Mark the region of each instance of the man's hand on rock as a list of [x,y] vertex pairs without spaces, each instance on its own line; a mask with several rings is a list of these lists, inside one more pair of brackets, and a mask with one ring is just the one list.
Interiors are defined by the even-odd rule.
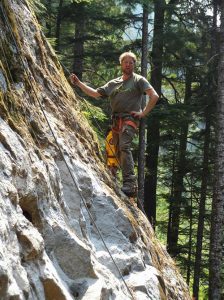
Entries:
[[77,85],[79,85],[80,81],[78,77],[74,74],[72,74],[70,75],[70,79],[72,83],[72,84]]

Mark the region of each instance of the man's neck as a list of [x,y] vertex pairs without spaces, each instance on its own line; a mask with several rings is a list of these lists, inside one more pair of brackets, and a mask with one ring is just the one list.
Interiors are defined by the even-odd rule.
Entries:
[[122,77],[123,80],[127,80],[134,75],[132,74],[134,73],[129,74],[124,73],[123,72]]

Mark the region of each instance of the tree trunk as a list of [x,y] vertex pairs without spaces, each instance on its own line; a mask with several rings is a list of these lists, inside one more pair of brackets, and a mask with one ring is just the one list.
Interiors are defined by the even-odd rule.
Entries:
[[[144,192],[145,160],[145,119],[140,120],[139,135],[139,141],[138,162],[138,203],[139,201],[141,202],[137,204],[139,208],[143,208],[142,206],[144,202]],[[147,67],[148,45],[148,5],[143,5],[143,14],[142,35],[142,53],[141,68],[141,72],[142,76],[147,77]],[[146,103],[145,95],[143,100],[142,107],[143,108],[144,108]]]
[[63,0],[60,0],[59,3],[57,16],[56,25],[56,30],[55,35],[56,39],[56,43],[55,47],[56,51],[60,51],[60,31],[61,27],[62,13]]
[[46,35],[47,37],[51,37],[52,35],[52,25],[51,23],[52,19],[51,21],[52,13],[52,5],[51,0],[48,0],[46,5],[47,13],[47,18],[46,25],[47,31]]
[[[199,288],[201,272],[202,250],[203,243],[203,239],[204,223],[205,213],[206,197],[208,180],[207,175],[209,172],[209,151],[211,140],[210,142],[211,134],[211,108],[216,103],[213,103],[216,97],[215,92],[216,88],[214,84],[210,84],[211,88],[210,95],[213,95],[207,99],[207,106],[205,112],[205,124],[206,122],[204,141],[204,153],[202,169],[201,194],[199,208],[197,235],[196,249],[194,269],[193,292],[193,298],[198,299],[199,292]],[[213,25],[211,37],[211,59],[217,52],[217,40],[216,36],[217,28],[217,5],[214,0],[213,5]],[[217,64],[217,60],[215,60],[210,71],[211,76],[209,76],[208,83],[212,83],[216,81],[214,78],[214,74],[216,74]],[[212,106],[211,103],[211,98],[212,100]]]
[[189,222],[190,220],[189,233],[189,238],[188,245],[189,243],[188,250],[188,257],[187,272],[187,276],[186,281],[188,285],[190,284],[191,272],[191,266],[192,248],[192,236],[193,218],[193,188],[192,177],[192,173],[191,176],[191,188],[190,205],[190,215]]
[[223,279],[222,276],[223,260],[224,222],[224,196],[223,198],[224,190],[224,159],[223,155],[224,151],[224,1],[220,1],[221,3],[221,17],[220,40],[220,53],[219,58],[218,81],[217,111],[216,114],[216,147],[215,170],[215,177],[214,192],[212,208],[211,227],[210,257],[209,272],[209,299],[212,300],[212,299],[219,300],[223,299],[222,290]]
[[168,239],[170,235],[170,233],[172,222],[172,214],[173,208],[172,206],[173,202],[172,200],[174,196],[174,177],[175,169],[176,159],[176,155],[177,149],[176,140],[174,139],[173,151],[171,152],[173,153],[172,158],[172,170],[171,185],[171,189],[169,201],[169,215],[168,219],[167,234],[167,245],[168,243]]
[[[146,213],[154,228],[156,223],[156,197],[157,177],[158,155],[159,151],[160,129],[160,123],[157,117],[154,117],[152,113],[148,118],[147,142],[146,161],[146,166],[147,170],[145,178],[145,198],[144,205]],[[165,0],[158,0],[154,2],[154,10],[155,14],[154,21],[154,34],[153,39],[152,58],[152,62],[151,83],[159,95],[161,94],[162,72],[163,41],[164,14],[165,10],[166,4]]]
[[84,40],[85,24],[85,20],[84,3],[81,3],[77,5],[79,13],[78,23],[77,21],[75,27],[75,32],[74,51],[74,55],[73,72],[78,76],[80,80],[82,80],[83,70],[84,49]]
[[207,195],[207,185],[209,169],[208,167],[209,161],[209,156],[210,134],[210,123],[209,112],[207,112],[206,123],[204,142],[204,153],[202,171],[201,193],[200,199],[199,210],[198,222],[197,235],[196,251],[195,258],[194,271],[193,292],[193,296],[197,299],[198,299],[199,287],[199,283],[201,271],[202,246],[203,240],[204,221],[205,215],[206,193]]
[[[180,136],[179,156],[176,169],[178,170],[174,173],[173,194],[173,198],[170,200],[174,203],[169,207],[173,210],[170,213],[171,217],[170,226],[167,239],[168,245],[167,247],[169,252],[172,256],[176,256],[179,253],[178,246],[179,227],[180,221],[180,216],[182,201],[182,194],[184,187],[183,181],[186,171],[186,150],[187,144],[188,126],[188,122],[184,121],[186,122],[182,124]],[[187,104],[189,103],[191,96],[191,72],[187,68],[186,75],[186,83],[185,98],[184,103]]]

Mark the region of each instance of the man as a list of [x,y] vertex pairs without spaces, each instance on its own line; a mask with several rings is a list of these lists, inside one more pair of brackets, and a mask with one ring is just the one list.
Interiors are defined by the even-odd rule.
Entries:
[[[79,80],[75,74],[71,74],[70,78],[72,83],[78,86],[83,92],[92,97],[97,98],[102,98],[109,97],[112,109],[113,129],[113,138],[117,148],[117,155],[118,155],[122,171],[123,181],[123,185],[121,189],[127,196],[135,196],[137,186],[136,177],[134,171],[134,164],[131,149],[131,144],[134,136],[137,130],[139,119],[144,118],[154,107],[159,97],[155,90],[143,76],[134,73],[134,69],[136,61],[136,57],[134,53],[130,52],[126,52],[121,54],[119,58],[122,72],[122,76],[110,81],[103,86],[96,89],[91,88]],[[143,94],[147,94],[150,98],[150,100],[142,112],[141,110],[142,98]]]

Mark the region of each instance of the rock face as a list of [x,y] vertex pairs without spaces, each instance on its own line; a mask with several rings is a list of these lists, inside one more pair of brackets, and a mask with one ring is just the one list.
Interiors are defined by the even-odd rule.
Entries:
[[25,0],[2,0],[0,15],[0,141],[0,299],[18,300],[26,299],[33,300],[37,299],[58,300],[80,299],[87,300],[168,299],[185,300],[190,299],[187,287],[167,252],[156,239],[146,218],[136,206],[120,195],[105,168],[99,156],[98,145],[93,132],[79,110],[79,102],[65,78],[55,55],[46,41],[34,16]]

